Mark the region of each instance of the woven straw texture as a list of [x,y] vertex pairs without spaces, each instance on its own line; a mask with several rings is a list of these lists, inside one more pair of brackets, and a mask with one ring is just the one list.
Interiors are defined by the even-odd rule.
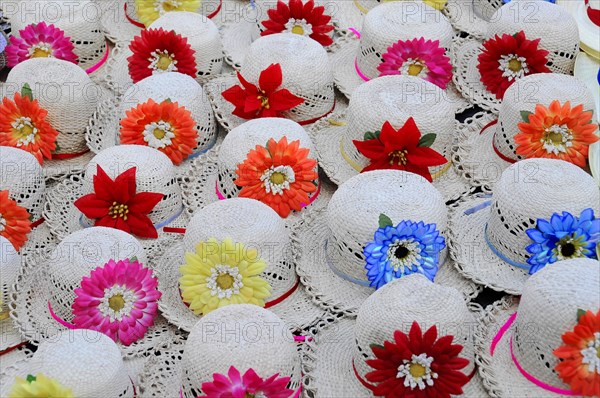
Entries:
[[[417,321],[423,331],[435,324],[438,328],[438,336],[453,334],[456,343],[463,345],[462,357],[470,360],[470,364],[462,370],[466,374],[470,373],[474,366],[474,348],[472,338],[473,316],[462,299],[460,293],[453,289],[433,284],[421,276],[413,275],[389,284],[370,296],[361,306],[356,320],[345,318],[329,326],[325,321],[312,331],[312,341],[307,342],[303,350],[304,389],[308,397],[371,397],[372,393],[364,387],[355,376],[352,366],[353,360],[357,371],[363,378],[370,369],[365,361],[373,358],[369,346],[392,340],[394,331],[399,329],[407,334],[413,321]],[[475,376],[464,388],[464,397],[487,397],[479,377]]]
[[13,382],[18,370],[22,365],[22,363],[32,357],[33,353],[27,346],[22,346],[17,348],[2,355],[2,368],[0,371],[0,386],[4,386],[8,385]]
[[[597,260],[585,259],[575,259],[555,263],[541,270],[530,278],[525,285],[520,302],[508,298],[488,308],[479,320],[475,336],[479,370],[490,393],[496,397],[557,397],[558,395],[541,389],[523,377],[511,359],[509,343],[512,337],[514,354],[521,367],[538,380],[557,388],[569,390],[569,386],[561,381],[554,368],[559,361],[551,352],[563,344],[560,336],[574,328],[577,323],[577,310],[582,309],[597,312],[600,307],[600,299],[597,294],[588,294],[596,290],[600,281]],[[490,353],[490,345],[499,330],[518,308],[518,314],[516,320],[497,344],[493,357]]]
[[[403,126],[410,117],[414,119],[422,135],[434,132],[437,136],[432,148],[451,160],[451,148],[457,129],[454,117],[456,105],[442,89],[422,79],[410,76],[385,76],[365,83],[357,88],[356,95],[352,97],[348,108],[344,114],[335,114],[314,124],[310,131],[316,145],[318,155],[321,166],[333,182],[341,184],[359,173],[354,167],[365,168],[369,163],[369,159],[360,154],[353,143],[353,140],[363,141],[365,132],[381,130],[383,124],[388,121],[397,129]],[[444,172],[434,179],[434,186],[440,190],[446,199],[458,196],[467,189],[466,183],[447,164],[430,168],[431,175]],[[357,166],[351,165],[347,158]]]
[[[10,242],[4,237],[0,235],[0,297],[3,303],[0,310],[2,316],[0,320],[0,351],[16,345],[21,342],[21,336],[10,317],[4,318],[9,312],[9,307],[8,305],[14,284],[21,268],[22,258],[16,251]],[[8,366],[10,362],[6,362],[3,355],[2,362],[2,367]]]
[[[450,250],[460,272],[466,277],[491,288],[513,294],[520,294],[528,275],[526,270],[512,266],[495,255],[486,241],[486,229],[489,241],[501,254],[512,261],[525,264],[529,254],[525,248],[532,243],[525,230],[535,228],[538,218],[549,220],[554,213],[561,214],[566,211],[578,217],[583,209],[591,207],[596,214],[600,208],[600,194],[591,176],[578,167],[564,161],[545,159],[531,159],[518,162],[506,169],[494,189],[494,195],[492,199],[481,194],[464,198],[451,206],[450,221]],[[486,202],[491,203],[486,207],[480,208]]]

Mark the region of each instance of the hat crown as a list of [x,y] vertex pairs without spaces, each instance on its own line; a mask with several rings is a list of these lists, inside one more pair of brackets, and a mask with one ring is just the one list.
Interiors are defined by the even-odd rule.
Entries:
[[529,254],[525,248],[533,242],[526,233],[527,229],[535,228],[538,219],[549,220],[554,213],[561,215],[566,211],[578,218],[585,208],[592,208],[597,217],[600,206],[600,193],[592,177],[580,168],[562,160],[544,159],[527,159],[514,164],[505,170],[495,188],[491,210],[486,230],[488,240],[498,251],[511,260],[525,265]]
[[[333,195],[328,205],[326,217],[330,233],[327,245],[327,261],[340,272],[351,278],[368,283],[363,252],[364,247],[374,239],[374,235],[379,226],[379,215],[384,214],[390,218],[394,226],[405,220],[414,222],[435,223],[438,231],[443,235],[447,224],[447,210],[441,193],[425,179],[419,175],[397,170],[376,170],[354,176],[341,185]],[[445,256],[445,249],[441,257]]]
[[15,282],[22,266],[21,257],[10,242],[5,237],[1,236],[0,237],[0,298],[3,302],[1,312],[8,311],[7,305],[9,300],[9,298],[13,283]]
[[164,194],[163,198],[148,215],[154,225],[163,223],[180,213],[183,205],[180,187],[177,181],[172,162],[165,154],[153,148],[137,145],[118,145],[101,151],[95,157],[91,159],[86,168],[83,183],[82,193],[87,194],[94,192],[93,180],[99,165],[113,181],[121,174],[134,167],[136,168],[136,193],[149,192]]
[[515,357],[521,366],[536,379],[555,387],[569,389],[568,385],[562,382],[554,368],[560,361],[552,352],[564,344],[561,337],[564,333],[572,331],[578,322],[578,310],[591,311],[595,314],[600,310],[600,297],[597,293],[599,284],[599,261],[591,259],[573,259],[557,262],[547,266],[529,278],[524,287],[518,310],[513,337],[513,348]]
[[261,378],[267,378],[278,373],[280,377],[291,377],[291,384],[288,388],[297,388],[300,381],[300,360],[293,337],[286,324],[276,315],[270,311],[254,305],[246,304],[224,306],[201,318],[191,331],[186,342],[182,362],[182,384],[185,396],[199,396],[202,383],[212,381],[215,373],[226,374],[232,365],[243,375],[251,367]]
[[42,168],[36,158],[29,152],[16,148],[3,146],[1,150],[0,163],[1,178],[0,181],[0,190],[8,190],[10,198],[16,201],[18,205],[26,209],[32,217],[32,221],[36,221],[41,218],[44,201],[45,183]]
[[496,11],[504,4],[505,4],[503,0],[473,0],[473,10],[475,15],[487,21],[489,21]]

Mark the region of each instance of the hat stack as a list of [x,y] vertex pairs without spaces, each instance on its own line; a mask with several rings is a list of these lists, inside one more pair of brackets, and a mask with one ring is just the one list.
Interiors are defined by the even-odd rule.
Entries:
[[0,351],[4,351],[10,349],[19,345],[22,341],[21,336],[10,317],[10,309],[9,307],[13,285],[16,281],[20,271],[23,260],[9,240],[3,236],[0,236],[0,308],[0,333],[1,337],[0,344]]

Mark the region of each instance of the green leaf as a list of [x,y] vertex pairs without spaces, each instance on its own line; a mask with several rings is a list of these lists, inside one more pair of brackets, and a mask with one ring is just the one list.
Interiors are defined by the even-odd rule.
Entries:
[[586,312],[586,311],[582,309],[578,309],[577,312],[577,320],[579,323],[580,318],[587,313]]
[[162,102],[171,103],[172,103],[172,100],[169,98],[166,99]]
[[28,83],[25,83],[22,88],[21,93],[21,95],[24,97],[28,97],[32,102],[33,100],[33,95],[32,90]]
[[364,141],[379,139],[380,133],[382,132],[378,131],[374,131],[376,132],[366,132],[364,135]]
[[418,143],[419,148],[420,147],[431,147],[431,146],[434,142],[436,138],[436,134],[434,133],[429,133],[429,134],[422,135]]
[[370,347],[372,351],[374,349],[372,348],[384,349],[384,346],[383,345],[372,343],[374,344],[370,344],[369,347]]
[[523,122],[528,123],[529,123],[529,117],[532,113],[533,112],[525,111],[520,111],[521,119],[522,117]]
[[26,380],[28,383],[32,383],[32,382],[36,381],[36,377],[30,374],[28,374],[26,378]]
[[386,215],[382,213],[381,213],[379,217],[379,228],[384,228],[387,226],[392,226],[393,224],[391,219]]
[[130,262],[134,262],[138,261],[138,260],[137,256],[135,256],[129,259]]

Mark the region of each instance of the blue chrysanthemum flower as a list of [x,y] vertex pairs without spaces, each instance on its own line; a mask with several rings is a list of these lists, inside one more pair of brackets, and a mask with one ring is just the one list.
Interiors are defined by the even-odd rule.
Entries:
[[377,289],[391,281],[414,273],[421,273],[433,281],[438,269],[440,251],[445,248],[445,239],[436,228],[436,224],[426,224],[422,222],[402,221],[396,227],[390,226],[377,229],[374,235],[374,240],[367,244],[363,252],[366,259],[366,271],[371,286]]
[[596,259],[595,247],[600,238],[600,219],[595,219],[593,209],[589,208],[584,210],[578,218],[567,212],[553,214],[550,220],[538,219],[536,228],[528,229],[526,233],[534,243],[525,248],[532,255],[527,261],[531,266],[528,274],[533,274],[547,265],[561,260],[586,257]]

